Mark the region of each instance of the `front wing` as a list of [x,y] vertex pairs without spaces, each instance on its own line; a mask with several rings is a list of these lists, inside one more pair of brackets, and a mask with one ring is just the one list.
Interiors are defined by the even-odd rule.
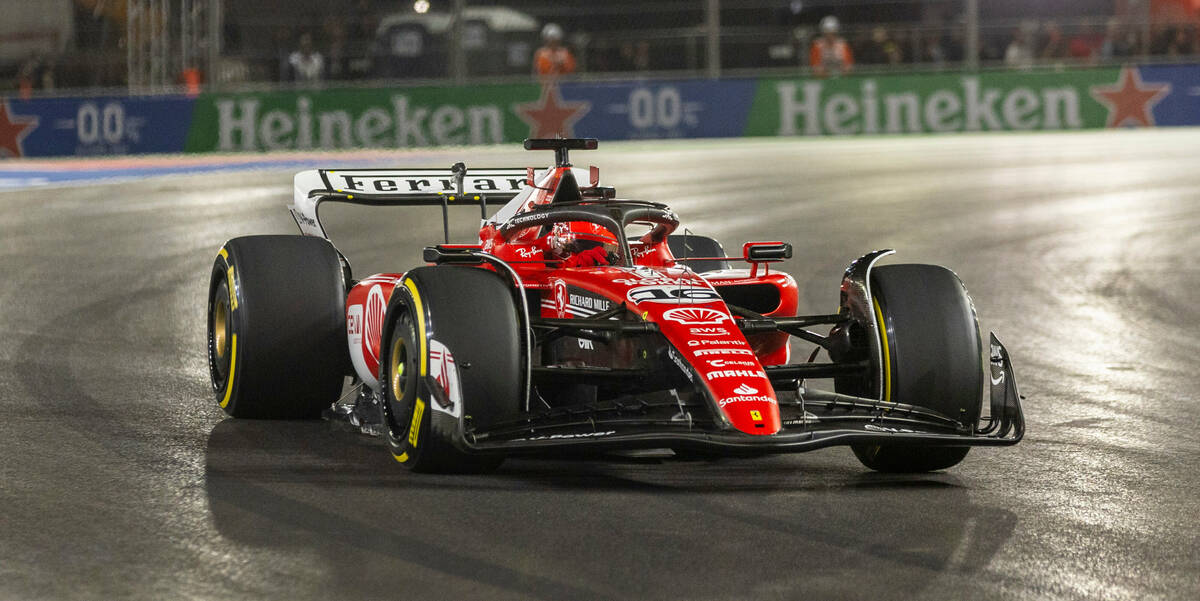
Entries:
[[[517,454],[567,448],[592,452],[654,448],[693,449],[715,454],[738,455],[801,452],[837,445],[868,444],[943,446],[1006,446],[1018,443],[1024,435],[1024,419],[1015,376],[1006,348],[991,335],[990,386],[986,392],[987,410],[977,424],[967,424],[912,404],[894,403],[803,388],[779,401],[784,428],[775,435],[751,435],[718,426],[715,420],[705,418],[704,403],[677,397],[669,401],[625,398],[578,406],[555,408],[480,432],[473,429],[459,413],[435,411],[433,428],[455,433],[455,442],[464,452]],[[449,405],[447,395],[434,378],[427,378],[424,384],[433,403]]]

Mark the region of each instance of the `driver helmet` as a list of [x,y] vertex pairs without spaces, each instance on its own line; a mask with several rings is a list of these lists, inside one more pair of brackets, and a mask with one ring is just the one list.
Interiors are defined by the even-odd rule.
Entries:
[[554,225],[550,233],[550,245],[553,250],[560,255],[576,253],[603,245],[617,245],[618,241],[616,237],[608,228],[596,223],[585,221],[575,221],[573,222],[562,222]]

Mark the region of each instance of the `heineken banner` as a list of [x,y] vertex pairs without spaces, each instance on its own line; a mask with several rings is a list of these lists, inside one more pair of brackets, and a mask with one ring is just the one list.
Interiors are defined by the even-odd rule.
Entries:
[[514,143],[527,137],[586,136],[607,140],[754,136],[828,136],[1200,125],[1200,65],[1166,65],[1043,72],[1002,72],[861,76],[825,79],[646,80],[602,83],[504,84],[457,87],[404,87],[203,94],[197,97],[66,98],[0,101],[0,157],[191,152],[251,152],[281,150],[417,147]]

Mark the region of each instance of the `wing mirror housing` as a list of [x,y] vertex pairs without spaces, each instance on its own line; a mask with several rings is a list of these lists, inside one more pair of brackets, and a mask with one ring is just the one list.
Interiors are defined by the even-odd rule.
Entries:
[[759,265],[763,264],[764,274],[770,273],[767,264],[793,258],[793,248],[790,243],[775,241],[766,242],[762,241],[746,242],[743,247],[743,259],[752,264],[751,277],[757,277]]

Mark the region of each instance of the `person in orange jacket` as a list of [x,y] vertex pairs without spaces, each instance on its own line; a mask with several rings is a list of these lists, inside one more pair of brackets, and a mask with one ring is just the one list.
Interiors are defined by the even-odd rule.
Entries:
[[840,28],[837,18],[831,15],[823,18],[820,23],[821,36],[813,42],[810,51],[810,64],[818,77],[824,77],[849,73],[853,67],[853,55],[849,45],[838,33]]
[[569,49],[562,45],[563,31],[561,27],[554,23],[549,23],[542,29],[543,46],[537,50],[534,56],[534,70],[537,75],[545,77],[552,77],[576,72],[576,61]]

